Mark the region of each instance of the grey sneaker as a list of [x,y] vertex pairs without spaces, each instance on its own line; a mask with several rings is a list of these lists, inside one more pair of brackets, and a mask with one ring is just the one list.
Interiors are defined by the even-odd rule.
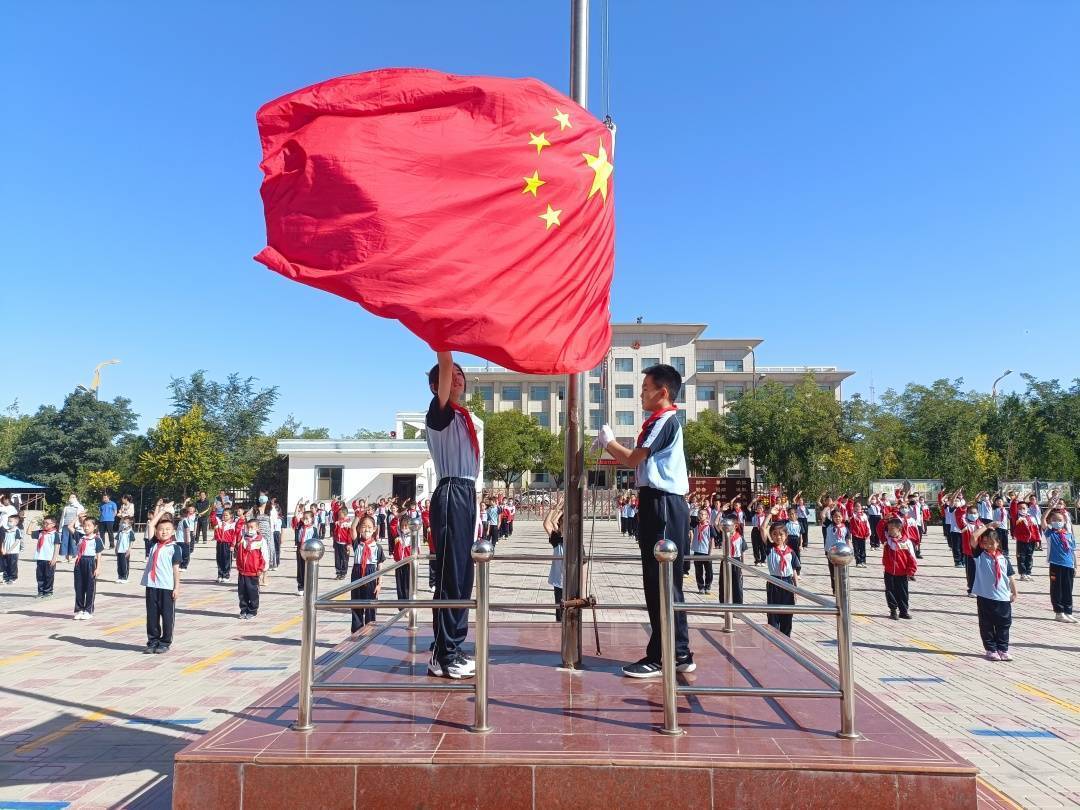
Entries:
[[627,665],[622,668],[623,674],[628,677],[643,679],[657,678],[662,675],[661,665],[644,658],[637,662]]
[[443,667],[436,657],[433,651],[428,663],[428,675],[435,677],[445,677],[445,672]]

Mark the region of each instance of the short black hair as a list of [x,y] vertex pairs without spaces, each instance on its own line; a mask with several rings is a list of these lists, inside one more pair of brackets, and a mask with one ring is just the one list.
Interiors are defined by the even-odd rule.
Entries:
[[682,376],[674,367],[664,364],[657,364],[642,370],[645,376],[652,378],[654,384],[667,389],[669,398],[673,402],[677,399],[682,387]]
[[[434,387],[438,385],[439,373],[439,367],[437,363],[428,371],[428,377],[429,387]],[[456,361],[453,368],[461,372],[463,377],[465,376],[462,368]]]

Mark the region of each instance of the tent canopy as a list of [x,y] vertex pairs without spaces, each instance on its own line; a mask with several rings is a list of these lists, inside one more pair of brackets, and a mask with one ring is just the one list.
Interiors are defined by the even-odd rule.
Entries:
[[39,485],[18,480],[0,473],[0,491],[9,490],[30,492],[33,491],[44,491],[46,487]]

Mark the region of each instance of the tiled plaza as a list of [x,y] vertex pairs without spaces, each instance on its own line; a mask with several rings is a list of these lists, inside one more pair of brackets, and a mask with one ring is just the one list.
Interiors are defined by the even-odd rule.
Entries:
[[[0,590],[4,642],[0,649],[0,808],[169,807],[173,756],[179,749],[236,714],[297,670],[300,597],[296,597],[292,558],[272,576],[256,621],[238,621],[235,587],[216,584],[212,547],[198,546],[183,586],[173,649],[164,656],[143,656],[145,640],[140,550],[133,553],[132,585],[116,585],[114,558],[103,558],[94,621],[73,623],[71,565],[59,565],[55,597],[37,600],[32,565],[23,561],[18,583]],[[857,680],[981,769],[985,779],[1024,807],[1068,807],[1080,804],[1080,699],[1075,697],[1075,664],[1080,646],[1080,626],[1054,623],[1047,596],[1045,558],[1038,554],[1035,581],[1020,584],[1021,598],[1015,606],[1011,664],[983,660],[972,600],[964,595],[963,570],[953,568],[940,531],[932,528],[912,596],[913,621],[890,621],[883,596],[879,555],[871,550],[866,569],[853,569]],[[545,563],[493,563],[493,601],[552,602]],[[592,571],[590,588],[601,604],[641,600],[634,563],[611,563]],[[835,643],[834,622],[804,615],[795,619],[794,639],[830,661]],[[811,527],[811,547],[803,557],[804,586],[820,592],[829,586],[818,529]],[[551,550],[537,523],[521,522],[514,538],[499,550],[540,554]],[[608,523],[596,523],[595,553],[633,553],[637,546]],[[342,640],[348,631],[348,614],[319,613],[320,652]],[[642,622],[643,613],[602,609],[600,620]],[[747,601],[764,602],[764,588],[749,577]],[[332,562],[325,557],[320,579],[324,590],[333,584]],[[705,599],[694,593],[692,575],[687,581],[689,600]],[[553,611],[531,616],[534,621],[553,621]],[[393,597],[392,576],[384,583],[383,596]],[[591,628],[586,624],[584,647],[591,653]],[[531,617],[517,613],[495,617],[521,621]]]

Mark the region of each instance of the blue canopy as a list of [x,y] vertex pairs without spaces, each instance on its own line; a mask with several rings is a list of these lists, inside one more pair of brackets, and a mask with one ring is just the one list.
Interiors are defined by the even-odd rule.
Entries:
[[13,490],[28,491],[39,490],[44,491],[47,487],[18,480],[2,474],[0,474],[0,490]]

